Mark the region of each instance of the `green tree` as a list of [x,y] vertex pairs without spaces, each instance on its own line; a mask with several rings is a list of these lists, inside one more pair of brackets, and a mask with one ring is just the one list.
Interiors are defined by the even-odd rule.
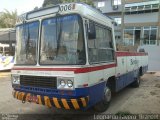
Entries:
[[50,5],[54,5],[62,3],[76,2],[84,2],[85,3],[93,6],[93,1],[91,0],[44,0],[43,7],[49,6]]
[[17,16],[17,11],[16,10],[11,12],[9,12],[9,11],[5,9],[4,12],[3,11],[0,15],[0,28],[10,28],[14,27],[16,22]]

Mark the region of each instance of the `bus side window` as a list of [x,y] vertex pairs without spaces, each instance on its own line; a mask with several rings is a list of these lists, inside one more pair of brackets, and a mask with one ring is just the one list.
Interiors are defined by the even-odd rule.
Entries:
[[88,43],[88,47],[89,57],[89,61],[92,65],[92,63],[97,63],[98,61],[98,54],[96,40],[96,31],[95,24],[93,22],[89,22],[87,29],[88,41],[87,40]]
[[88,32],[88,38],[89,40],[96,39],[96,35],[95,24],[92,22],[89,23]]
[[0,54],[3,53],[3,47],[0,47]]
[[88,45],[88,49],[89,61],[91,64],[98,63],[106,62],[110,62],[114,60],[114,51],[112,41],[112,34],[111,29],[97,23],[90,22],[89,24],[88,31],[88,41],[87,39]]

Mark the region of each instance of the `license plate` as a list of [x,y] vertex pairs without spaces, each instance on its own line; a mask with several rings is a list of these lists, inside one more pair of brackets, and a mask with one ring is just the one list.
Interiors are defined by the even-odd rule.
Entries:
[[27,97],[27,101],[31,102],[38,103],[38,99],[37,96],[31,95]]

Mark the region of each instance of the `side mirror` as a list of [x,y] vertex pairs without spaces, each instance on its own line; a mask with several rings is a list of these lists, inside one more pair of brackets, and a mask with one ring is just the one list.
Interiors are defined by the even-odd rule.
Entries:
[[91,39],[96,39],[96,32],[94,23],[89,23],[88,32],[88,37],[89,41]]

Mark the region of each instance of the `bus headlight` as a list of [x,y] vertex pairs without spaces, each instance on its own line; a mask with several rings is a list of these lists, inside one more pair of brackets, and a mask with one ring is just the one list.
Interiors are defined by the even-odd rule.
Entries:
[[71,87],[69,88],[73,87],[73,82],[70,80],[68,80],[67,83],[68,87]]
[[61,86],[65,86],[66,84],[64,80],[61,80],[60,83]]
[[15,85],[19,85],[20,83],[20,76],[18,75],[13,75],[11,76],[12,84]]
[[58,77],[57,80],[57,89],[73,89],[74,87],[74,79],[72,78],[62,77]]

